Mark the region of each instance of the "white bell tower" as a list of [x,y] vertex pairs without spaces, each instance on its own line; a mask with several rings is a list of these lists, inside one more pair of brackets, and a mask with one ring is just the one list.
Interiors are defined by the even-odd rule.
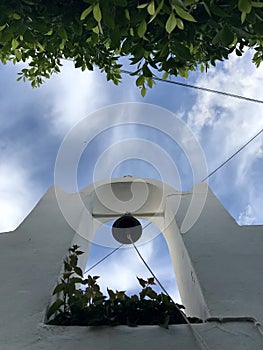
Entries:
[[[79,350],[95,347],[102,349],[145,349],[146,345],[157,350],[164,346],[169,349],[258,350],[263,350],[262,324],[263,320],[263,286],[262,271],[263,233],[262,226],[246,226],[240,227],[223,207],[204,183],[198,184],[189,192],[179,192],[158,180],[126,178],[112,179],[92,184],[78,193],[69,194],[56,187],[50,189],[23,222],[14,232],[0,233],[0,268],[1,274],[0,303],[0,350],[42,349],[49,350],[62,348],[68,350],[78,346]],[[191,325],[199,335],[199,340],[195,337],[188,325],[173,325],[167,330],[154,326],[142,326],[133,329],[126,326],[110,327],[65,327],[44,325],[45,314],[54,287],[59,277],[68,248],[74,243],[78,244],[85,253],[81,257],[80,263],[85,266],[95,232],[100,225],[110,220],[114,220],[129,212],[133,217],[146,219],[155,223],[166,239],[182,300],[188,315],[201,317],[206,323]]]

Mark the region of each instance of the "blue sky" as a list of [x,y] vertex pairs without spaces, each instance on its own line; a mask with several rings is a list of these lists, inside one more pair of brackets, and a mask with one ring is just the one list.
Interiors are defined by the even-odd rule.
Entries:
[[[1,127],[0,132],[0,232],[14,230],[54,182],[54,167],[58,150],[66,134],[83,118],[90,116],[99,109],[116,103],[137,102],[149,103],[168,109],[188,125],[199,142],[205,155],[209,171],[214,169],[263,127],[262,115],[263,105],[217,95],[159,82],[142,98],[138,89],[135,85],[135,78],[124,76],[122,83],[116,87],[97,71],[84,73],[74,69],[71,62],[65,62],[62,73],[53,77],[38,89],[32,89],[28,83],[16,82],[17,72],[22,67],[10,65],[0,66],[1,75],[0,108]],[[95,168],[100,155],[110,148],[115,163],[110,165],[108,176],[119,177],[129,174],[135,176],[157,178],[163,178],[159,168],[163,169],[160,156],[152,161],[143,158],[143,152],[137,157],[118,162],[124,141],[136,138],[150,142],[170,156],[178,171],[182,188],[186,190],[193,185],[191,165],[178,145],[162,133],[148,127],[123,125],[109,129],[95,137],[87,146],[81,157],[78,169],[78,187],[83,188],[93,181]],[[262,174],[263,140],[261,135],[228,164],[209,179],[209,186],[230,213],[241,224],[263,224]],[[263,100],[263,66],[257,69],[251,62],[251,53],[247,52],[243,59],[233,56],[227,61],[210,70],[207,74],[192,73],[187,82],[194,84]],[[149,274],[145,269],[133,249],[122,249],[97,268],[93,273],[101,275],[101,283],[112,288],[134,290],[137,284],[136,275],[149,278]],[[156,238],[139,248],[165,286],[174,297],[178,297],[170,261],[165,243],[155,227],[151,225],[146,229],[155,232]],[[109,249],[95,244],[91,250],[90,265],[109,252]],[[108,173],[101,167],[96,169],[96,180]],[[167,181],[174,185],[173,181],[167,170]]]

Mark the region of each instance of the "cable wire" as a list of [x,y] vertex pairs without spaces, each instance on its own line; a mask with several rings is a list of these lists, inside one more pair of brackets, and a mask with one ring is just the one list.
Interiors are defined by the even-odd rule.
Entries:
[[[185,83],[180,82],[171,80],[164,80],[156,76],[153,76],[152,79],[164,83],[172,84],[181,86],[194,89],[200,90],[212,93],[220,94],[221,95],[230,97],[244,100],[250,102],[263,104],[263,100],[255,99],[240,95],[222,91],[217,90],[199,86]],[[121,70],[122,73],[129,75],[133,73],[134,72],[132,72],[125,70]]]
[[121,248],[124,244],[122,244],[116,248],[109,253],[101,259],[96,263],[93,265],[88,269],[83,273],[85,274],[87,273],[97,266],[102,262],[108,258],[110,256]]
[[226,164],[240,152],[248,145],[257,137],[263,132],[263,128],[258,132],[254,135],[254,136],[250,138],[248,142],[247,142],[242,146],[234,153],[216,168],[208,175],[200,181],[202,182],[206,181],[206,180],[220,169]]
[[[158,81],[160,81],[164,83],[168,83],[177,85],[190,88],[196,89],[204,91],[218,94],[226,96],[240,99],[245,100],[251,102],[263,104],[263,100],[260,100],[243,96],[236,94],[226,92],[208,88],[198,86],[190,84],[183,83],[181,82],[168,80],[164,80],[156,76],[153,76],[152,79]],[[226,164],[233,158],[249,144],[258,136],[262,133],[263,129],[261,129],[257,134],[253,136],[250,140],[241,147],[232,155],[225,161],[221,164],[208,175],[200,181],[202,182],[206,181],[206,180],[220,169]],[[122,73],[130,75],[132,72],[125,70],[121,70]]]
[[[138,255],[144,264],[156,281],[160,287],[164,292],[173,302],[177,307],[177,305],[176,304],[171,297],[159,280],[154,273],[150,267],[142,256],[138,249],[134,243],[131,239],[131,237],[128,237],[130,240],[132,244]],[[178,306],[177,308],[179,309]]]

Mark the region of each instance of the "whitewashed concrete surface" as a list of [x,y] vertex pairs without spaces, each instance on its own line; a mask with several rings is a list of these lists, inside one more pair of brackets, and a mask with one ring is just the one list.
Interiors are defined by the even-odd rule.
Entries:
[[[162,348],[184,350],[198,349],[229,350],[263,350],[262,331],[259,324],[263,319],[263,281],[262,277],[263,263],[263,233],[262,226],[252,227],[239,227],[210,191],[201,215],[193,227],[183,234],[180,229],[191,192],[182,194],[175,191],[176,196],[181,196],[181,203],[173,221],[164,234],[167,241],[183,300],[189,314],[199,316],[214,317],[214,321],[193,326],[201,336],[205,344],[201,348],[188,325],[173,325],[168,330],[155,326],[145,326],[130,328],[125,326],[115,327],[61,327],[44,325],[45,313],[51,298],[52,291],[59,277],[68,248],[77,240],[86,250],[86,258],[88,254],[90,242],[75,234],[75,230],[70,227],[61,212],[56,199],[54,188],[51,188],[19,227],[13,232],[0,234],[0,350],[51,349],[72,350],[75,346],[79,350],[91,348],[106,349],[144,349],[150,347],[154,350]],[[57,188],[69,212],[73,212],[74,221],[81,224],[83,216],[76,204],[76,198],[80,194],[67,194]],[[82,191],[83,198],[91,198],[89,205],[96,202],[96,209],[99,209],[98,202],[94,195],[90,196],[92,190],[90,186]],[[150,188],[158,194],[161,185],[158,181],[143,179],[151,184]],[[115,179],[111,180],[118,190],[118,184],[125,191],[128,180]],[[142,210],[154,209],[154,192]],[[165,205],[171,212],[176,204],[172,198]],[[160,227],[170,216],[164,212],[164,218],[160,220]],[[101,191],[110,181],[100,183]],[[204,185],[197,187],[201,194]],[[222,322],[216,321],[217,316],[223,318]],[[167,187],[167,193],[171,193],[171,189]]]

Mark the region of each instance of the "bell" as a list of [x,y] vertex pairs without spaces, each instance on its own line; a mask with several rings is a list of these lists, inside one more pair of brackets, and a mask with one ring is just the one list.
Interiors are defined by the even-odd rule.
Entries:
[[141,237],[142,233],[142,227],[140,222],[136,218],[129,214],[125,214],[119,218],[113,223],[112,230],[113,237],[119,242],[123,244],[131,244],[137,241]]

